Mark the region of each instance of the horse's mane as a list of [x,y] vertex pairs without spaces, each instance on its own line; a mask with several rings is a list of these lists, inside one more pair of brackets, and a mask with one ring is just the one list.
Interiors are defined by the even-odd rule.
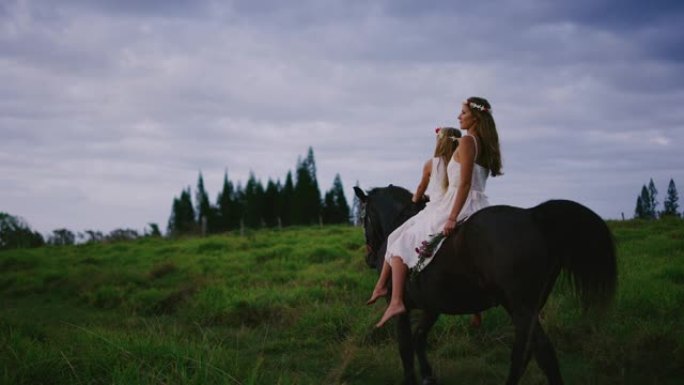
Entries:
[[[389,211],[382,210],[386,213],[395,213],[386,219],[391,219],[387,224],[386,230],[392,231],[426,206],[424,201],[416,205],[411,203],[411,199],[414,194],[405,188],[398,186],[390,185],[386,187],[378,187],[371,189],[368,193],[369,198],[374,197],[380,199],[375,199],[376,202],[380,200],[394,208]],[[389,207],[384,204],[383,207]]]
[[396,201],[403,202],[411,198],[412,194],[410,191],[403,187],[397,186],[391,184],[386,187],[376,187],[371,189],[368,193],[369,196],[382,195],[387,195],[391,200]]

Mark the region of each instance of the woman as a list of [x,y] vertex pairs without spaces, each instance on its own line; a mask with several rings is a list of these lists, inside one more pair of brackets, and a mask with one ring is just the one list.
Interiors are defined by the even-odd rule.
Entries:
[[389,319],[406,311],[403,300],[404,285],[408,269],[414,267],[418,261],[418,256],[415,250],[423,241],[440,232],[447,236],[453,233],[457,226],[478,210],[489,205],[487,197],[483,194],[487,177],[501,175],[501,159],[498,136],[495,123],[491,113],[491,106],[485,98],[471,97],[463,103],[459,117],[460,127],[468,133],[459,140],[458,148],[453,154],[447,166],[448,188],[442,198],[403,224],[388,237],[387,250],[385,257],[385,265],[369,303],[373,302],[380,296],[386,293],[386,282],[391,274],[393,288],[390,302],[384,314],[375,327],[380,327]]

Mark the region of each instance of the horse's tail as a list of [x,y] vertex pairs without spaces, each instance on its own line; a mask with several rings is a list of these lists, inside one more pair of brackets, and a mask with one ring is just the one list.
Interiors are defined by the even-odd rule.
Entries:
[[616,291],[617,279],[616,253],[614,240],[611,232],[606,223],[595,213],[586,207],[576,202],[565,200],[552,200],[530,209],[539,225],[550,248],[550,254],[560,259],[562,270],[568,274],[575,293],[579,298],[585,310],[591,307],[603,308],[611,304]]

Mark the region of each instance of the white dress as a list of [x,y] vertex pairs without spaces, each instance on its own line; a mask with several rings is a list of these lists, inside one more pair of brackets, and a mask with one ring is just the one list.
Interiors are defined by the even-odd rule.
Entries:
[[442,184],[447,171],[446,170],[447,168],[443,160],[439,157],[434,157],[431,161],[431,171],[430,178],[427,189],[425,193],[429,198],[429,201],[425,207],[429,206],[433,203],[440,201],[446,191]]
[[[433,200],[420,212],[408,220],[389,235],[387,251],[384,258],[388,261],[393,256],[399,256],[409,268],[413,268],[418,262],[418,254],[416,250],[422,242],[429,239],[432,235],[442,232],[450,214],[455,200],[460,181],[460,164],[452,158],[447,167],[449,183],[448,189],[439,199]],[[470,191],[456,221],[461,223],[474,213],[483,208],[490,205],[484,191],[489,170],[477,164],[474,164]],[[426,267],[432,258],[425,261],[422,267]],[[477,158],[477,139],[475,145],[475,158]],[[440,181],[431,179],[430,184]]]

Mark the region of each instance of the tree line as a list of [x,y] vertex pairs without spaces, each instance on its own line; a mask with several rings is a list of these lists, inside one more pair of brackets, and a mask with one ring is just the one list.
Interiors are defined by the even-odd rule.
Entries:
[[652,178],[647,185],[643,185],[640,193],[637,197],[634,219],[656,219],[660,217],[671,217],[680,218],[684,213],[679,213],[678,194],[675,183],[672,178],[669,181],[666,198],[663,204],[663,209],[658,211],[658,203],[657,196],[658,192]]
[[[339,173],[335,177],[331,189],[321,196],[316,175],[316,167],[313,150],[310,146],[306,157],[298,160],[294,175],[288,172],[284,182],[268,180],[265,187],[252,173],[244,186],[231,182],[225,173],[222,189],[213,205],[210,200],[200,173],[194,199],[190,187],[183,189],[179,197],[174,198],[166,235],[174,236],[188,234],[217,233],[243,228],[278,227],[297,225],[343,224],[350,223],[350,209],[345,198],[343,185]],[[142,237],[161,237],[162,233],[157,223],[150,223],[142,234],[132,229],[116,229],[108,233],[92,230],[75,233],[67,228],[56,229],[46,237],[35,231],[23,218],[0,211],[0,250],[6,249],[69,245],[77,243],[94,243],[133,240]]]
[[167,228],[167,235],[174,236],[189,234],[204,234],[217,233],[246,228],[268,228],[298,225],[346,224],[350,223],[350,210],[339,173],[335,176],[332,187],[322,197],[316,175],[316,165],[313,150],[310,146],[306,157],[297,161],[295,173],[288,171],[284,181],[269,179],[265,186],[251,172],[244,188],[240,183],[236,184],[229,179],[226,171],[224,175],[223,184],[215,202],[212,205],[202,175],[200,171],[193,201],[193,192],[189,186],[181,191],[180,195],[173,200],[172,209]]
[[82,232],[75,233],[69,229],[61,228],[53,230],[51,234],[46,237],[36,231],[32,230],[30,226],[23,218],[9,214],[10,213],[0,212],[0,250],[7,249],[40,247],[45,245],[52,246],[72,245],[78,241],[82,243],[95,243],[119,241],[132,240],[141,237],[149,237],[162,236],[158,226],[152,222],[142,235],[137,230],[129,229],[116,229],[106,234],[95,230],[86,230]]

